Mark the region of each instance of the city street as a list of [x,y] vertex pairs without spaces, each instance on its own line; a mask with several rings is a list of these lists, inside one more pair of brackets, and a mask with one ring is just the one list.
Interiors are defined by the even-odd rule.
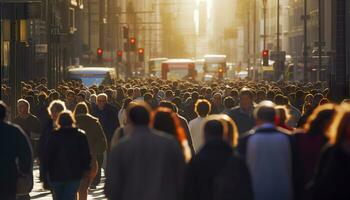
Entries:
[[[34,177],[34,187],[31,193],[30,194],[32,200],[52,200],[52,196],[50,192],[42,189],[42,185],[39,181],[39,170],[37,166],[35,166],[34,169],[33,173]],[[103,186],[105,179],[103,173],[102,172],[102,176],[103,174],[100,185],[97,186],[97,189],[89,191],[88,199],[101,200],[102,200],[106,199],[103,190]]]

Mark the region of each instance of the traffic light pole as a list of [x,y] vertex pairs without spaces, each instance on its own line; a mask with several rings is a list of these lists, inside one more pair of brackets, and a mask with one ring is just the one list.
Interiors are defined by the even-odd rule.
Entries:
[[308,64],[308,56],[307,33],[307,22],[308,18],[307,9],[307,0],[304,0],[304,14],[303,18],[304,22],[304,50],[303,54],[304,64],[304,82],[307,82],[308,80],[307,68]]
[[319,42],[318,47],[319,47],[318,51],[319,55],[319,64],[317,70],[317,81],[320,81],[320,75],[322,67],[322,40],[323,42],[322,34],[323,30],[322,29],[322,16],[323,12],[322,7],[323,9],[322,4],[322,0],[319,0],[319,14],[318,12],[319,16]]

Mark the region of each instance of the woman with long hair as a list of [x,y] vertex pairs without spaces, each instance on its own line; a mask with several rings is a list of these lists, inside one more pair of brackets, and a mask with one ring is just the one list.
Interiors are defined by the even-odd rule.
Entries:
[[151,127],[157,130],[162,131],[171,135],[175,137],[178,141],[182,148],[185,159],[188,161],[191,159],[191,151],[187,141],[185,133],[182,127],[178,118],[177,114],[171,111],[169,108],[159,107],[151,114]]
[[58,128],[54,130],[48,142],[47,164],[48,168],[48,177],[53,194],[54,200],[74,200],[82,179],[85,174],[90,171],[90,167],[91,157],[87,138],[85,134],[82,130],[76,128],[74,119],[70,111],[64,111],[59,114],[56,124]]
[[[302,183],[305,189],[306,185],[312,180],[317,162],[320,156],[323,147],[327,144],[329,140],[328,135],[328,130],[331,124],[333,119],[336,115],[338,111],[338,106],[334,104],[325,104],[315,109],[308,119],[304,127],[303,132],[295,134],[296,142],[296,147],[301,168],[302,174]],[[304,199],[308,199],[310,194],[304,190],[303,195]]]
[[350,109],[349,105],[342,105],[342,109],[346,112],[338,114],[336,118],[333,121],[330,133],[330,142],[326,149],[324,150],[319,162],[314,181],[314,192],[313,199],[350,199],[349,184],[350,186]]

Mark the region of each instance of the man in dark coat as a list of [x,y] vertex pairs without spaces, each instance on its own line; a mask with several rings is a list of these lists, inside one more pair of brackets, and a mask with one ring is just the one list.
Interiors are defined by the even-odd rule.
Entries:
[[183,199],[183,185],[185,162],[180,146],[175,138],[165,133],[152,129],[148,127],[150,119],[150,108],[142,103],[135,103],[129,107],[127,112],[128,122],[130,122],[130,134],[124,136],[119,143],[112,148],[109,156],[106,173],[106,179],[105,192],[108,199],[113,200],[178,200]]
[[246,132],[253,128],[255,125],[255,121],[253,115],[254,105],[253,98],[253,94],[251,90],[247,88],[243,88],[240,93],[240,102],[239,106],[235,107],[232,109],[227,113],[231,118],[234,122],[236,122],[239,134],[241,135]]
[[229,143],[224,140],[224,130],[225,130],[223,122],[219,119],[215,118],[209,118],[207,122],[204,125],[204,130],[205,144],[198,154],[194,156],[188,165],[186,173],[185,194],[185,200],[227,200],[231,199],[244,200],[253,200],[253,195],[251,181],[248,169],[243,159],[236,155]]
[[33,162],[31,146],[29,141],[27,137],[21,129],[16,126],[9,123],[5,121],[6,113],[6,105],[0,100],[0,135],[2,139],[0,141],[0,181],[0,200],[15,200],[16,196],[17,180],[19,171],[23,174],[31,174]]
[[[118,112],[117,108],[108,103],[108,98],[106,94],[102,93],[97,96],[97,105],[93,107],[93,110],[92,115],[99,119],[99,121],[101,124],[104,132],[106,136],[108,149],[109,149],[111,142],[111,140],[116,129],[119,127]],[[103,163],[103,155],[98,155],[97,158],[99,168],[98,173],[95,178],[91,186],[94,189],[100,183],[101,175],[101,167]]]

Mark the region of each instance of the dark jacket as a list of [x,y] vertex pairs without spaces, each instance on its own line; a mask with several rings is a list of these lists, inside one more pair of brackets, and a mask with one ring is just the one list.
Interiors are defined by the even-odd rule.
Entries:
[[94,105],[92,114],[93,116],[98,118],[103,128],[108,144],[109,144],[111,140],[115,130],[119,127],[118,112],[117,108],[116,108],[110,104],[106,104],[106,105],[103,110],[99,110],[97,106],[95,106]]
[[253,195],[250,175],[247,167],[243,159],[236,155],[229,144],[221,140],[214,141],[211,141],[202,148],[196,156],[194,156],[188,165],[186,173],[185,196],[185,200],[224,200],[232,199],[241,200],[243,199],[248,200],[253,199]]
[[320,160],[319,165],[314,182],[314,188],[313,186],[314,194],[313,199],[318,200],[326,200],[330,199],[339,200],[346,200],[350,199],[350,192],[349,188],[350,184],[350,153],[345,151],[342,147],[337,145],[335,146],[326,148],[322,155]]
[[85,134],[82,130],[74,128],[62,128],[54,131],[49,139],[48,144],[47,164],[48,174],[51,182],[61,182],[81,180],[84,172],[88,171],[90,168],[90,162],[91,158],[88,143],[87,138]]
[[28,174],[32,173],[32,163],[33,165],[32,157],[32,153],[31,146],[27,137],[22,130],[18,127],[14,125],[10,124],[6,122],[0,122],[0,138],[1,136],[0,145],[0,193],[0,197],[8,195],[14,195],[16,192],[17,177],[18,173],[17,170],[16,159],[18,159],[18,166],[21,173]]
[[131,127],[130,132],[124,136],[118,144],[112,147],[107,164],[105,189],[106,197],[112,200],[181,200],[183,197],[183,184],[185,163],[183,154],[177,140],[169,134],[154,130],[144,126]]
[[242,109],[238,106],[233,108],[226,114],[236,123],[238,131],[240,135],[252,129],[255,125],[255,120],[252,113],[248,114],[242,111]]

